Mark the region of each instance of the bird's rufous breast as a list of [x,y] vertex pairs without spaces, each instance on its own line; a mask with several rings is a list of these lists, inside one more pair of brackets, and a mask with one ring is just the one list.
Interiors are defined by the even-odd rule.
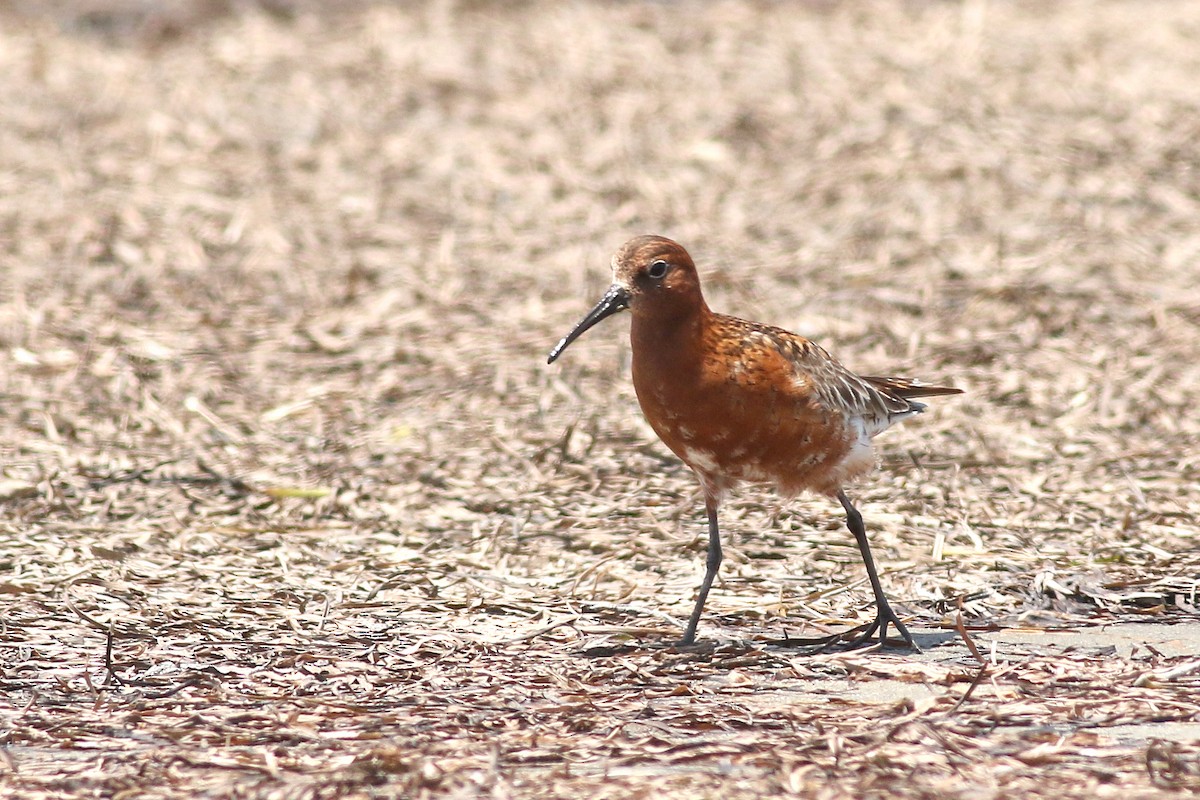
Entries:
[[796,368],[767,333],[737,319],[711,313],[703,306],[692,320],[668,328],[655,318],[635,315],[633,325],[633,377],[640,404],[650,424],[667,446],[696,471],[707,488],[720,492],[740,480],[770,482],[789,495],[807,490],[833,494],[845,476],[839,467],[855,445],[857,434],[844,418],[821,403],[810,380]]

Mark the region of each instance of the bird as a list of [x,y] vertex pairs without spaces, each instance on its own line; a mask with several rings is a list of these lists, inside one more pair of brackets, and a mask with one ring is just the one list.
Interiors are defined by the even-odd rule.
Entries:
[[852,648],[878,640],[881,646],[889,645],[888,627],[892,625],[908,647],[920,649],[887,600],[871,553],[863,518],[846,493],[846,485],[875,468],[872,439],[894,424],[926,409],[916,398],[960,394],[962,390],[899,377],[860,376],[852,372],[816,343],[780,328],[711,311],[704,298],[696,265],[683,245],[659,235],[641,235],[626,242],[612,257],[613,283],[600,300],[548,354],[551,365],[581,335],[606,318],[626,310],[631,312],[632,381],[643,415],[663,443],[693,471],[702,488],[708,524],[708,541],[704,575],[680,645],[693,646],[705,603],[723,559],[717,512],[725,495],[741,482],[771,483],[784,498],[808,491],[840,501],[866,569],[876,608],[875,620],[844,635]]

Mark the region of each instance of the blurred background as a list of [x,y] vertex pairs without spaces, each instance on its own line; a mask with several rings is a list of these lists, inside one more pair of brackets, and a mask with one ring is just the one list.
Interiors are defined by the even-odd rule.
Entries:
[[[627,319],[608,321],[548,368],[544,355],[608,286],[610,253],[630,236],[655,232],[680,240],[697,260],[710,306],[813,337],[858,373],[911,375],[966,390],[879,439],[883,468],[855,490],[891,595],[918,626],[946,624],[957,607],[978,624],[1053,624],[1194,613],[1200,434],[1200,2],[422,2],[11,0],[0,4],[0,554],[8,665],[38,665],[42,692],[99,658],[98,634],[130,637],[149,664],[186,640],[285,641],[308,653],[313,635],[348,646],[445,638],[469,650],[562,612],[668,636],[690,606],[703,558],[702,510],[694,480],[642,422],[628,375]],[[868,619],[870,593],[836,505],[745,487],[722,512],[729,547],[706,633],[727,637]],[[538,643],[550,658],[616,634],[563,628]],[[237,647],[220,658],[262,666]]]

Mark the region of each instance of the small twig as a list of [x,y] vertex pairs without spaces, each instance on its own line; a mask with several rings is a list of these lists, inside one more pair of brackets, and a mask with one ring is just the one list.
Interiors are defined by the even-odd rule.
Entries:
[[955,628],[966,645],[973,657],[982,665],[986,666],[986,661],[981,654],[965,628],[962,615],[962,598],[959,598],[959,608],[956,614],[955,623]]
[[652,616],[663,620],[669,624],[680,628],[684,627],[684,622],[671,614],[657,609],[642,607],[626,603],[617,603],[598,600],[586,600],[579,603],[581,607],[615,611],[638,616]]
[[959,607],[956,613],[955,622],[955,628],[973,656],[980,664],[980,668],[966,691],[949,713],[955,713],[966,703],[988,672],[988,664],[981,654],[965,628],[962,615],[962,598],[960,597],[958,603]]
[[322,633],[328,618],[331,604],[331,597],[329,592],[326,592],[324,605],[320,622],[318,623],[315,633]]
[[208,678],[202,674],[194,673],[186,677],[177,684],[161,692],[143,692],[141,696],[150,699],[163,699],[171,697],[189,687],[203,684]]
[[950,711],[950,713],[956,713],[968,700],[987,674],[988,669],[988,665],[984,664],[980,668],[966,691]]
[[1138,687],[1153,686],[1156,682],[1163,681],[1168,682],[1200,670],[1200,661],[1192,661],[1157,671],[1150,671],[1140,674],[1133,682],[1133,686]]
[[107,632],[111,627],[107,625],[79,609],[71,600],[67,599],[64,604],[75,614],[87,623],[96,629],[102,632]]
[[368,592],[365,598],[365,602],[369,602],[373,601],[379,593],[384,590],[400,584],[406,573],[398,572],[385,579]]
[[111,472],[103,477],[93,478],[90,481],[91,488],[96,489],[119,483],[132,482],[150,483],[150,474],[166,466],[179,463],[179,458],[161,460],[147,467],[133,468],[127,470]]
[[1161,680],[1170,681],[1182,676],[1190,674],[1194,672],[1200,671],[1200,661],[1193,661],[1176,666],[1162,671],[1156,674],[1156,677]]
[[110,681],[123,685],[124,681],[115,673],[113,662],[114,632],[114,626],[110,621],[106,634],[106,643],[104,660],[104,664],[107,672],[107,676],[103,685],[109,685]]
[[28,701],[20,710],[16,715],[15,719],[19,720],[33,707],[39,698],[36,689],[30,693],[30,697]]
[[576,614],[567,617],[551,624],[522,635],[506,639],[501,640],[497,643],[504,644],[512,644],[530,640],[537,638],[558,628],[573,623],[581,618],[581,615]]

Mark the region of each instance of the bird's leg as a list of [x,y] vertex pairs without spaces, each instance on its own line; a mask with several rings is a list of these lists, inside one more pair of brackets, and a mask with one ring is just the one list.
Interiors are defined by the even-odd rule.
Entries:
[[708,518],[709,533],[705,575],[703,580],[683,638],[679,643],[680,647],[694,644],[696,631],[708,594],[716,576],[723,557],[718,525],[717,512],[719,504],[717,499],[706,492],[706,510]]
[[865,565],[874,595],[877,608],[876,619],[852,642],[852,646],[857,646],[869,640],[877,630],[880,645],[886,645],[888,624],[892,624],[907,644],[916,650],[920,650],[905,626],[890,607],[881,585],[870,550],[864,523],[860,514],[843,491],[839,491],[837,496],[847,514],[846,524],[856,540]]

